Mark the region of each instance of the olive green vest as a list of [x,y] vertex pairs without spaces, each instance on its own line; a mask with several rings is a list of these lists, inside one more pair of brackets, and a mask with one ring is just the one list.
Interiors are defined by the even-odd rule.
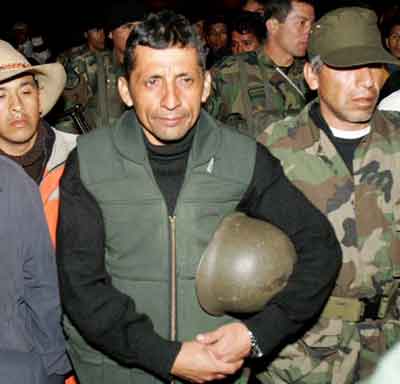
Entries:
[[[114,129],[102,129],[79,138],[78,145],[81,180],[97,201],[103,214],[106,237],[106,267],[115,287],[134,299],[138,312],[145,313],[152,319],[156,332],[167,339],[171,339],[171,258],[176,250],[176,340],[191,340],[200,332],[211,330],[228,321],[228,317],[213,317],[206,314],[199,306],[195,291],[195,275],[201,255],[222,218],[233,211],[247,190],[252,177],[255,163],[256,142],[229,129],[221,129],[207,113],[202,112],[196,131],[187,166],[184,182],[178,197],[174,217],[168,217],[166,204],[155,180],[148,159],[141,128],[133,112],[129,111],[124,114]],[[97,363],[117,364],[85,344],[69,323],[65,326],[75,353],[79,354],[80,360]],[[131,383],[153,383],[160,382],[135,369],[140,378],[130,372]]]

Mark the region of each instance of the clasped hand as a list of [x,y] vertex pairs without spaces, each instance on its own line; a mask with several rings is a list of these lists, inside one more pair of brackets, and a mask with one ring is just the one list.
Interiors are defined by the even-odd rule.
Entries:
[[250,339],[247,327],[241,323],[230,323],[210,332],[197,335],[196,340],[192,341],[184,342],[171,370],[173,375],[195,383],[204,383],[210,381],[223,379],[239,370],[242,366],[245,358],[250,352],[251,346]]

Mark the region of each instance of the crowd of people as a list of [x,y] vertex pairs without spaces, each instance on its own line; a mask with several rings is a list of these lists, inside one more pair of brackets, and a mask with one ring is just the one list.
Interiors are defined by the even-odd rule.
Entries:
[[[338,6],[321,13],[313,0],[247,0],[234,15],[186,16],[172,10],[149,12],[141,1],[118,1],[88,18],[81,34],[85,42],[54,55],[42,35],[30,33],[29,25],[21,20],[14,24],[10,41],[0,40],[0,201],[3,268],[0,273],[0,383],[15,384],[175,383],[306,384],[395,383],[399,377],[400,297],[400,10],[381,14],[365,4]],[[249,310],[237,311],[235,305],[217,314],[206,309],[198,293],[199,265],[207,248],[219,255],[212,242],[233,212],[247,219],[224,229],[229,234],[219,247],[228,261],[223,269],[240,268],[240,273],[218,275],[218,262],[200,270],[208,276],[202,294],[221,304],[235,302],[252,282],[260,292],[275,292],[258,308],[251,305],[255,297],[245,297]],[[290,271],[276,282],[268,272],[268,259],[272,246],[275,260],[288,260],[280,245],[283,235],[292,248]],[[267,224],[276,230],[254,246],[242,240]],[[266,281],[245,279],[255,257]],[[242,253],[239,264],[233,262],[236,253]]]

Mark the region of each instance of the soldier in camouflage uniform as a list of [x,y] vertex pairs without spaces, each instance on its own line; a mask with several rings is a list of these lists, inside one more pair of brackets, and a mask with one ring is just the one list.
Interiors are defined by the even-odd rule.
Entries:
[[[85,120],[91,128],[112,125],[127,108],[118,94],[118,78],[124,75],[123,64],[123,52],[127,38],[135,23],[143,19],[144,15],[144,9],[142,4],[138,2],[115,3],[106,13],[106,27],[113,42],[113,51],[94,49],[88,44],[74,49],[66,59],[65,55],[58,60],[64,63],[67,74],[67,83],[64,93],[65,109],[70,110],[75,105],[80,103],[83,107],[83,112]],[[67,125],[71,126],[72,119],[67,120],[56,126],[61,129],[68,130]],[[98,20],[95,25],[88,26],[87,37],[91,28],[100,28]]]
[[305,67],[305,78],[312,89],[318,90],[319,97],[304,108],[298,117],[289,117],[268,127],[259,138],[282,163],[287,176],[330,221],[334,228],[343,252],[343,265],[334,290],[316,325],[297,342],[284,348],[265,373],[258,375],[263,383],[349,384],[366,377],[372,372],[380,356],[400,339],[400,323],[396,304],[400,262],[400,113],[376,111],[376,104],[385,76],[383,63],[395,63],[396,59],[382,48],[374,11],[362,8],[348,7],[326,13],[313,27],[308,50],[310,61]]
[[267,33],[267,39],[261,48],[256,51],[229,57],[215,65],[212,69],[213,85],[211,94],[208,100],[206,108],[215,118],[235,127],[244,133],[255,137],[271,123],[292,114],[297,114],[304,106],[309,96],[307,86],[304,81],[303,72],[304,60],[299,58],[305,55],[311,27],[314,20],[314,8],[311,1],[284,0],[286,1],[270,0],[265,4],[265,14]]

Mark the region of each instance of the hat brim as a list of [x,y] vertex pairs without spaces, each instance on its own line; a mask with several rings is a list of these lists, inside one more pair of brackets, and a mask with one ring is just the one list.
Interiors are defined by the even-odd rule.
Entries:
[[382,47],[364,47],[346,47],[326,55],[321,55],[321,61],[330,66],[340,68],[346,68],[371,64],[391,64],[400,65],[400,60],[397,59],[389,53]]
[[66,73],[64,67],[59,63],[50,63],[41,65],[40,65],[4,71],[0,72],[0,83],[19,75],[26,73],[32,73],[35,77],[38,83],[41,112],[42,117],[48,113],[56,103],[64,89],[66,82]]

